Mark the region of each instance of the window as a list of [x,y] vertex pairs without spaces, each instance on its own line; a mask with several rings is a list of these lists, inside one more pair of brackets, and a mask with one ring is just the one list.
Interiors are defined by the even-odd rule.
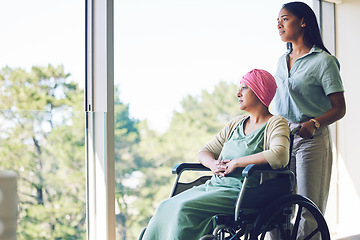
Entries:
[[53,1],[39,0],[31,1],[23,0],[17,1],[5,0],[0,3],[2,11],[0,18],[2,33],[0,68],[0,132],[0,169],[14,170],[18,175],[18,186],[19,208],[17,232],[17,239],[84,239],[86,235],[86,186],[85,163],[85,140],[84,87],[84,52],[85,48],[84,35],[84,1]]
[[114,81],[119,90],[115,92],[115,153],[116,229],[117,239],[135,239],[152,215],[157,205],[169,196],[174,177],[171,174],[171,167],[180,162],[195,162],[198,149],[220,130],[229,119],[239,114],[236,96],[239,81],[243,75],[254,68],[260,68],[275,73],[278,58],[286,51],[286,45],[279,39],[276,20],[281,7],[286,1],[244,1],[174,0],[166,1],[160,0],[140,1],[125,0],[114,2]]
[[19,174],[19,192],[20,206],[18,230],[18,239],[50,239],[59,238],[84,239],[88,230],[87,239],[105,238],[134,239],[147,223],[158,203],[169,195],[172,181],[171,169],[176,162],[195,161],[197,149],[209,139],[230,118],[237,113],[235,94],[240,77],[253,68],[263,68],[274,74],[278,57],[285,51],[285,44],[280,41],[276,29],[276,20],[278,12],[285,1],[279,0],[246,1],[184,0],[65,1],[51,2],[45,0],[15,1],[6,0],[0,2],[0,9],[6,9],[0,17],[0,22],[8,23],[2,27],[3,42],[0,46],[0,73],[1,169],[12,169]]

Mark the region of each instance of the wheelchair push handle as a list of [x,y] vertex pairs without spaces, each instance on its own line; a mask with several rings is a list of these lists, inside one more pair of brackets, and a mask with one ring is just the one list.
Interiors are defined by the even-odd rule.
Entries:
[[290,135],[291,136],[293,136],[298,133],[298,132],[301,128],[302,127],[300,124],[299,126],[291,130]]

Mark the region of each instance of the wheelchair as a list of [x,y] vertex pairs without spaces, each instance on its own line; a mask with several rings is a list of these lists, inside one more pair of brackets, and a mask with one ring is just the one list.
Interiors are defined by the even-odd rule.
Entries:
[[[239,192],[233,215],[227,215],[219,214],[214,217],[215,225],[213,232],[200,238],[200,240],[235,240],[242,239],[246,240],[265,239],[266,235],[271,234],[271,239],[296,240],[300,229],[300,223],[303,219],[303,214],[305,210],[310,214],[313,220],[311,233],[300,239],[319,239],[326,240],[330,239],[330,233],[326,222],[322,214],[316,205],[309,199],[303,196],[293,193],[295,181],[295,177],[293,172],[289,170],[289,165],[281,169],[274,170],[268,165],[258,165],[252,164],[247,166],[242,172],[244,179],[243,185]],[[190,188],[204,183],[212,177],[210,176],[202,176],[191,182],[180,182],[180,176],[186,171],[209,171],[211,170],[199,163],[181,163],[172,168],[172,173],[177,175],[171,192],[170,197],[174,196]],[[263,181],[256,187],[249,188],[248,185],[249,178],[259,172],[265,179],[268,175],[268,179]],[[292,144],[294,136],[298,129],[294,129],[290,134],[290,154],[292,151]]]

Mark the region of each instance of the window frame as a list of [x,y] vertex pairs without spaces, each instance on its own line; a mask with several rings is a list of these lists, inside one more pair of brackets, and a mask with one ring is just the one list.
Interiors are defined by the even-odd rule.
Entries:
[[[85,71],[85,101],[86,123],[86,164],[87,208],[86,212],[87,226],[87,239],[91,240],[100,239],[115,239],[115,185],[114,140],[114,0],[85,0]],[[314,0],[313,5],[318,18],[324,41],[329,50],[335,55],[335,26],[334,3],[319,0]],[[336,123],[331,128],[333,135],[333,142],[336,147]]]
[[114,4],[113,0],[85,0],[85,69],[85,84],[86,140],[86,167],[87,205],[86,209],[87,239],[91,240],[102,239],[115,239],[115,198],[114,129],[114,17]]

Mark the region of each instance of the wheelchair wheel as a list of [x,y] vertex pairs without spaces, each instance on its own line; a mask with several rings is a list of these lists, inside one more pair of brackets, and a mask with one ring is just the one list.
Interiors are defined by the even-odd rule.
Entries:
[[146,230],[146,228],[143,228],[139,235],[137,240],[142,240],[143,237]]
[[[330,235],[328,227],[324,218],[320,211],[312,201],[305,197],[300,195],[287,195],[277,200],[265,209],[265,210],[259,217],[255,224],[254,230],[251,235],[251,239],[264,239],[267,232],[272,235],[272,239],[295,240],[298,238],[306,240],[311,239],[317,239],[328,240],[330,239]],[[304,212],[314,221],[311,224],[311,232],[304,235],[306,236],[299,236],[301,231],[299,226],[300,222],[304,220],[303,216]]]

